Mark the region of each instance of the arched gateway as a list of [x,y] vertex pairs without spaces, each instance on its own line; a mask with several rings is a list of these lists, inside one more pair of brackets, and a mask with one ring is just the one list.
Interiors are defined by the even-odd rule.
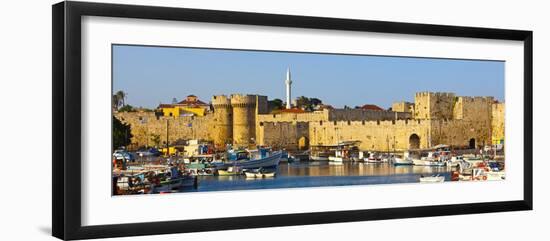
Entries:
[[299,150],[305,150],[309,148],[309,139],[307,137],[303,136],[300,138],[299,138],[298,142],[298,146]]
[[420,147],[420,137],[416,134],[412,134],[409,138],[409,149],[419,149]]

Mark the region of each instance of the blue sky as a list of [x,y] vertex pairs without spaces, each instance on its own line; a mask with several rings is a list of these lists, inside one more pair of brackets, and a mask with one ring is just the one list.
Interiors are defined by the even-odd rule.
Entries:
[[375,104],[388,109],[394,101],[414,101],[414,93],[422,91],[434,91],[453,92],[458,95],[471,96],[493,96],[500,101],[504,101],[504,62],[496,61],[465,60],[347,55],[277,52],[159,47],[114,45],[113,50],[113,91],[122,90],[127,93],[127,103],[134,106],[153,108],[160,103],[170,103],[174,97],[180,100],[191,94],[197,95],[202,101],[209,102],[212,95],[237,93],[267,95],[269,99],[279,98],[285,100],[285,87],[284,83],[287,66],[291,69],[293,84],[293,98],[299,96],[316,97],[335,107]]

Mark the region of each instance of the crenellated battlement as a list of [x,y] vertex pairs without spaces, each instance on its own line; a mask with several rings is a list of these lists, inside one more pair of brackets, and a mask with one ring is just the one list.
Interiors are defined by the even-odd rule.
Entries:
[[230,98],[225,95],[216,95],[212,97],[211,102],[214,107],[222,108],[226,108],[231,106],[231,102]]
[[450,92],[435,92],[425,91],[423,92],[419,92],[415,93],[415,97],[426,97],[430,96],[437,97],[454,97],[455,95],[454,93]]
[[446,92],[420,92],[415,95],[414,114],[414,118],[419,119],[452,119],[453,115],[453,107],[455,99],[455,94]]
[[492,103],[495,101],[494,97],[488,96],[462,96],[458,97],[460,99],[464,102],[474,102],[486,104],[487,103]]
[[315,126],[329,128],[335,127],[360,126],[382,126],[380,127],[389,126],[407,126],[422,125],[426,125],[432,123],[432,120],[410,119],[406,119],[402,120],[373,120],[365,121],[367,120],[359,121],[347,121],[343,120],[337,121],[322,121],[310,122],[310,126]]
[[234,107],[252,107],[256,105],[256,101],[257,97],[256,95],[233,94],[230,97],[231,105]]

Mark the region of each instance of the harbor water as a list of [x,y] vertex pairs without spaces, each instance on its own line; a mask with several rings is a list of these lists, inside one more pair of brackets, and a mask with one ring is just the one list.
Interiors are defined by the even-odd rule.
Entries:
[[448,167],[404,166],[395,166],[385,163],[381,164],[359,163],[353,162],[333,163],[326,161],[322,162],[312,162],[280,163],[277,169],[276,177],[270,178],[248,178],[243,175],[235,176],[198,176],[198,189],[181,189],[180,192],[194,192],[240,190],[262,189],[285,188],[320,187],[327,186],[363,185],[384,184],[409,183],[418,183],[421,176],[429,176],[438,174],[445,177],[445,181],[450,181],[452,168]]

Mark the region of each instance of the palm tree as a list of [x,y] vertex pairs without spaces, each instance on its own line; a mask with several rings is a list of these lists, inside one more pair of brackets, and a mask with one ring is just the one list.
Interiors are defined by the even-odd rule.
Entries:
[[116,95],[112,95],[112,107],[113,111],[119,110],[118,109],[120,101],[117,95],[115,94]]
[[127,96],[128,95],[124,92],[120,90],[116,92],[115,95],[117,95],[122,106],[125,106],[125,99]]

